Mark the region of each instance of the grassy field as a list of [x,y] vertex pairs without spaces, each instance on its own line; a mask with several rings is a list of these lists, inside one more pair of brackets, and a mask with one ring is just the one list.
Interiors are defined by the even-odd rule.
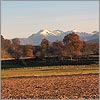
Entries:
[[65,75],[80,74],[84,74],[95,73],[99,73],[99,65],[82,65],[78,66],[80,65],[74,66],[71,65],[67,66],[51,66],[37,67],[20,68],[16,68],[6,69],[1,70],[1,78],[17,77],[26,76],[44,76],[59,75]]

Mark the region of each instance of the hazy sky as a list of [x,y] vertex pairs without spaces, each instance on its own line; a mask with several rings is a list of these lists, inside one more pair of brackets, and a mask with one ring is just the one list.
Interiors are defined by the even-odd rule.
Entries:
[[57,29],[65,31],[76,29],[80,31],[89,32],[95,31],[99,31],[99,1],[2,1],[1,16],[1,31],[4,37],[10,39],[10,38],[19,37],[27,37],[33,33],[37,32],[41,29],[57,30],[55,29]]

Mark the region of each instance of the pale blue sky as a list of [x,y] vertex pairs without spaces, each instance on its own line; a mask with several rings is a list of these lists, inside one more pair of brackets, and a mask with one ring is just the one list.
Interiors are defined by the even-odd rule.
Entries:
[[27,37],[33,33],[37,32],[41,29],[45,29],[54,30],[59,29],[65,31],[76,29],[80,31],[88,32],[97,31],[99,30],[99,2],[97,1],[2,1],[1,12],[1,31],[5,38],[9,38],[8,39],[16,37]]

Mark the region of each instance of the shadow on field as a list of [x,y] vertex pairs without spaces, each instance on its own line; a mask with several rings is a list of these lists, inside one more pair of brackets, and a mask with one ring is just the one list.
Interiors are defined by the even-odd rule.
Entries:
[[84,58],[79,59],[75,59],[69,60],[71,59],[59,60],[58,58],[48,59],[44,58],[46,59],[36,59],[32,58],[28,59],[24,59],[10,60],[5,60],[1,61],[2,68],[1,66],[2,69],[17,68],[31,67],[35,67],[50,66],[56,66],[71,65],[83,65],[98,64],[99,62],[99,58],[93,58],[93,57],[88,59],[84,57]]

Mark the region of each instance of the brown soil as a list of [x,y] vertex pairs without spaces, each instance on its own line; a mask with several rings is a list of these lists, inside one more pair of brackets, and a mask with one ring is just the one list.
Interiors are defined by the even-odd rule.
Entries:
[[99,98],[99,74],[90,74],[86,75],[70,75],[58,76],[54,76],[36,77],[24,77],[12,78],[8,78],[2,79],[2,85],[1,90],[2,88],[1,95],[2,99],[6,98],[10,98],[17,99],[21,98],[25,99],[25,98],[42,99],[48,99],[52,98],[53,99],[64,98],[68,99],[67,98],[71,99],[76,98],[74,99],[80,98],[84,98],[86,99],[91,98],[96,99],[94,98]]

